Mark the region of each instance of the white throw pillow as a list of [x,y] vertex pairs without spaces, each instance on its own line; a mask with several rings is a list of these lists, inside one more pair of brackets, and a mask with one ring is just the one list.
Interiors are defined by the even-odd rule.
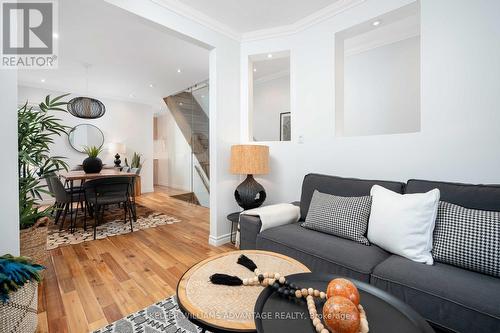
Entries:
[[425,263],[429,265],[433,265],[433,258],[431,254],[432,246],[432,239],[440,196],[440,192],[437,188],[426,193],[408,194],[400,194],[384,188],[378,185],[374,185],[371,190],[372,200],[372,205],[367,234],[369,241],[392,253],[402,256],[414,261]]

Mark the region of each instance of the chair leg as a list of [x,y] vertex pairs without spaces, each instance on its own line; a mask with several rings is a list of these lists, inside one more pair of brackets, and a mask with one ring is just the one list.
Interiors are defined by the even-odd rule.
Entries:
[[[82,207],[84,215],[83,223],[83,227],[84,231],[86,231],[87,215],[88,204],[87,202],[82,202]],[[83,204],[85,203],[85,205]]]
[[129,202],[125,202],[124,205],[129,211],[129,216],[131,232],[133,232],[133,216],[130,203]]
[[[76,209],[74,209],[75,215],[73,220],[73,215],[71,215],[72,219],[71,218],[70,232],[73,233],[76,229],[76,225],[78,213],[78,211],[80,203],[78,200],[76,203]],[[73,210],[73,207],[72,208]]]
[[97,205],[93,207],[95,208],[93,212],[94,214],[94,240],[96,239],[96,235],[97,227],[99,216],[99,212],[100,206],[97,206]]
[[69,203],[65,203],[67,204],[64,204],[64,208],[63,208],[64,210],[61,223],[59,229],[60,230],[62,230],[64,226],[64,224],[69,207]]
[[56,214],[54,219],[54,223],[57,225],[61,216],[63,208],[63,204],[58,203],[57,202],[55,206],[56,210]]
[[124,217],[124,223],[127,223],[127,213],[128,209],[127,204],[126,202],[123,203]]

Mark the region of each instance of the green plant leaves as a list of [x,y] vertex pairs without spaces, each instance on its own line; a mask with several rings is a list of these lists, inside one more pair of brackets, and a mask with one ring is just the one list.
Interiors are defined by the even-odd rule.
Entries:
[[54,137],[66,134],[70,127],[63,125],[62,120],[54,116],[51,112],[56,111],[68,112],[63,108],[67,103],[60,100],[68,95],[67,94],[51,98],[49,94],[43,102],[39,104],[39,109],[29,106],[27,102],[18,109],[18,156],[20,223],[21,229],[27,228],[31,226],[40,218],[49,215],[50,210],[45,209],[40,211],[39,202],[42,198],[42,193],[47,193],[46,185],[41,183],[40,180],[50,174],[60,170],[68,170],[67,164],[62,156],[50,156],[50,145],[54,143]]

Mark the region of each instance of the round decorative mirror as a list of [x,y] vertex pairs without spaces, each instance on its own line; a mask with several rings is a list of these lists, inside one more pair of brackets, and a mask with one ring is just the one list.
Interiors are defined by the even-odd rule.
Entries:
[[93,125],[89,124],[80,124],[71,129],[68,135],[69,142],[72,147],[79,152],[84,153],[84,148],[93,146],[100,147],[104,144],[104,136],[101,130],[97,127]]

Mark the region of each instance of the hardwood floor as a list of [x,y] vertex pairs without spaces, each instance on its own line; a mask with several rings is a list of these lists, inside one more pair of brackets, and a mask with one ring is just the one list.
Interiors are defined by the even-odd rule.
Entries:
[[209,225],[209,209],[171,198],[164,191],[142,195],[137,202],[151,209],[179,218],[183,222],[137,231],[132,233],[55,249],[50,251],[50,257],[43,281],[39,289],[39,323],[38,332],[70,332],[75,333],[92,331],[174,294],[177,283],[184,271],[197,262],[214,254],[235,250],[231,245],[216,247],[208,245]]

